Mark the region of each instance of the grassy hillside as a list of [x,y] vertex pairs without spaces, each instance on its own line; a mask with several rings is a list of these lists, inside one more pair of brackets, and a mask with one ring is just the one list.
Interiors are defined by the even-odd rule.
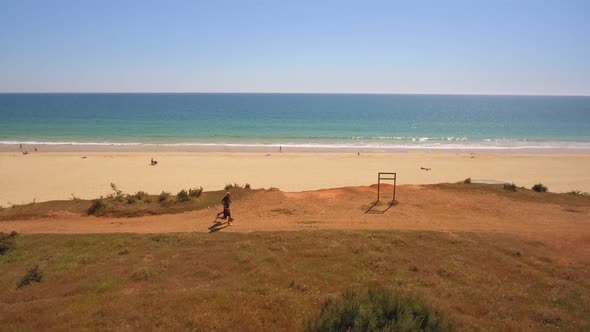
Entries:
[[[203,234],[198,233],[139,235],[135,234],[84,235],[17,235],[13,246],[0,257],[0,330],[40,331],[47,330],[237,330],[245,331],[276,330],[298,331],[304,328],[306,320],[319,314],[325,299],[336,297],[344,291],[379,287],[414,296],[438,311],[459,330],[590,330],[590,267],[583,261],[573,264],[562,262],[560,248],[550,244],[507,235],[462,233],[454,234],[428,232],[303,231],[238,234],[226,233]],[[42,280],[18,289],[17,284],[34,264],[42,273]]]

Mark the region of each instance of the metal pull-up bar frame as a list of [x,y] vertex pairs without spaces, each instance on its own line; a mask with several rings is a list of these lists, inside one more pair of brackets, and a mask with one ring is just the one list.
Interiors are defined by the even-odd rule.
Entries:
[[379,172],[378,175],[378,187],[377,198],[377,202],[379,202],[380,198],[380,185],[382,180],[393,180],[393,198],[391,204],[395,204],[396,200],[395,201],[396,193],[396,177],[397,177],[395,172]]

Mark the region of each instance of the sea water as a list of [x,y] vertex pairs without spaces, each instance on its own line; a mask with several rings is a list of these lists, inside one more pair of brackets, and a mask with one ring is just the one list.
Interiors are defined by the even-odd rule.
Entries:
[[112,144],[131,145],[152,144],[175,145],[232,145],[241,146],[273,145],[326,148],[353,147],[400,148],[504,148],[573,148],[590,149],[590,97],[548,96],[428,95],[316,94],[243,94],[239,93],[135,94],[126,93],[60,94],[6,94],[0,94],[0,144]]

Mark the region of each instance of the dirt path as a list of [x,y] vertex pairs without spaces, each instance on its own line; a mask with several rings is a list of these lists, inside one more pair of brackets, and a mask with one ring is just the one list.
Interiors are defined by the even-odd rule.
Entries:
[[278,191],[260,191],[243,200],[236,201],[231,208],[236,220],[232,225],[214,223],[217,207],[181,214],[127,218],[89,217],[76,215],[58,214],[54,217],[42,219],[0,222],[0,231],[17,231],[21,233],[109,233],[122,232],[145,233],[180,232],[208,232],[212,231],[235,232],[335,229],[381,229],[486,232],[495,232],[525,235],[551,235],[554,239],[574,237],[590,240],[590,206],[570,208],[554,204],[508,198],[492,193],[442,189],[435,186],[399,186],[397,196],[399,204],[382,213],[385,205],[376,206],[370,213],[366,212],[375,198],[375,187],[353,187],[294,193],[285,193]]

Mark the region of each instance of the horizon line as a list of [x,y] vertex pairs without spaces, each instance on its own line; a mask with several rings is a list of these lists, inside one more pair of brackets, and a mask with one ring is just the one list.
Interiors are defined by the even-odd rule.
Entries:
[[212,91],[194,91],[192,92],[180,91],[99,91],[20,91],[16,92],[6,91],[0,91],[0,94],[147,94],[232,94],[256,94],[295,95],[299,94],[330,95],[421,95],[444,96],[531,96],[574,97],[590,97],[590,94],[548,94],[526,93],[413,93],[409,92],[407,93],[395,92],[391,93],[373,92],[252,92]]

